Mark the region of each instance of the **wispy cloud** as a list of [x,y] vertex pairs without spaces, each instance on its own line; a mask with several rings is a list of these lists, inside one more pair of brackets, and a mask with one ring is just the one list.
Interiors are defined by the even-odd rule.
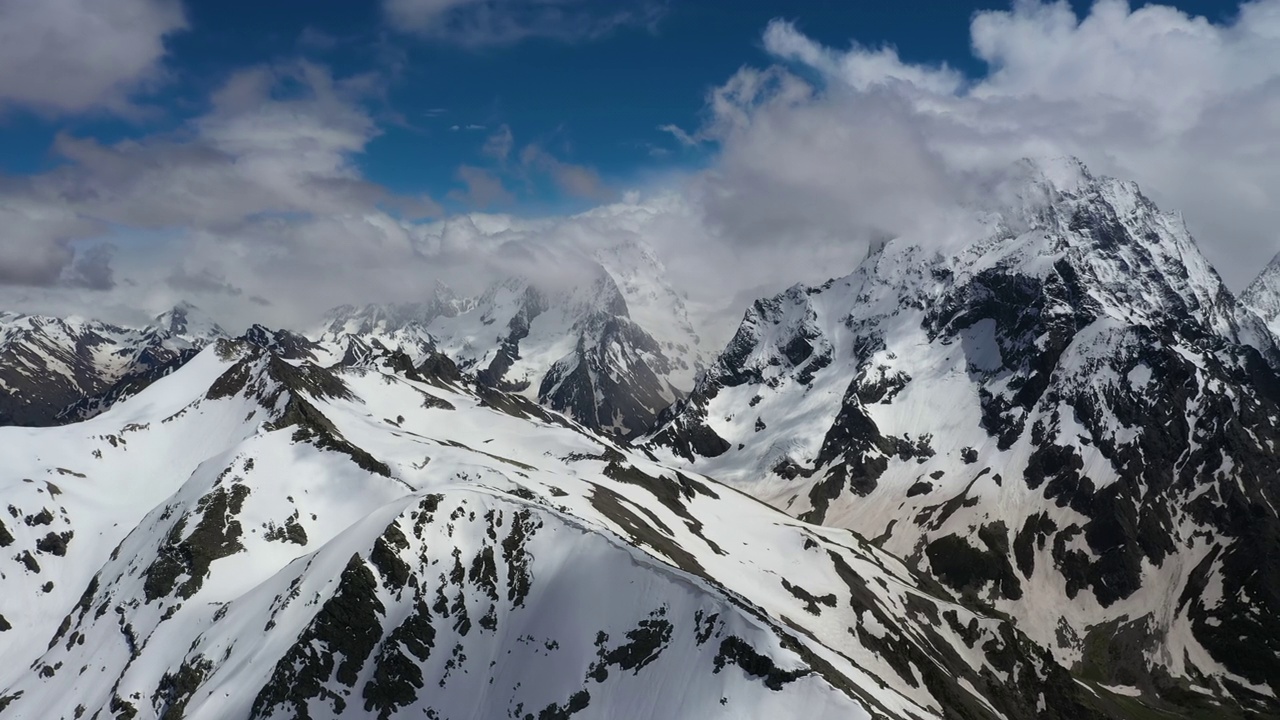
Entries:
[[400,32],[437,41],[472,47],[507,45],[531,38],[546,38],[566,42],[586,41],[600,39],[623,27],[653,27],[665,13],[665,4],[653,0],[384,0],[383,6],[389,25]]
[[607,200],[614,194],[604,183],[596,170],[588,166],[566,162],[556,157],[538,145],[530,143],[521,152],[521,162],[525,169],[533,172],[546,174],[560,191],[572,197],[595,200]]
[[514,196],[505,186],[501,178],[494,172],[476,166],[464,165],[459,167],[456,174],[459,181],[463,183],[466,189],[452,191],[449,195],[450,199],[463,202],[472,207],[482,209],[497,205],[508,205],[514,201]]

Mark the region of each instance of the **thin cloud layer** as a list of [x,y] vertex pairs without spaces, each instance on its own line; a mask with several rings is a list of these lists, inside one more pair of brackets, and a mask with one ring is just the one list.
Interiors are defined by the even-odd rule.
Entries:
[[470,47],[508,45],[532,38],[544,38],[567,42],[583,41],[600,39],[625,26],[651,27],[663,15],[663,6],[655,2],[628,0],[622,2],[595,0],[384,0],[383,8],[391,27],[401,32],[429,39]]

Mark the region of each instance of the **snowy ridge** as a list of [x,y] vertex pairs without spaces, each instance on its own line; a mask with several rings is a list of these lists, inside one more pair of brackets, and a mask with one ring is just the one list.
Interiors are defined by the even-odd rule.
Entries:
[[5,718],[105,716],[212,718],[281,717],[741,717],[749,715],[824,717],[1112,717],[1123,696],[1085,690],[1006,621],[966,606],[853,533],[806,525],[700,475],[671,470],[587,433],[522,398],[470,383],[437,360],[400,372],[390,366],[330,371],[308,360],[289,361],[259,346],[225,341],[87,423],[45,429],[1,428],[2,486],[11,505],[0,534],[7,556],[0,574],[1,712]]
[[718,477],[804,519],[855,530],[931,574],[956,592],[1012,614],[1022,629],[1081,677],[1132,690],[1145,703],[1170,710],[1206,704],[1206,712],[1276,711],[1280,677],[1280,597],[1271,589],[1280,573],[1274,554],[1254,555],[1280,535],[1280,497],[1274,452],[1280,409],[1273,340],[1239,309],[1176,215],[1162,213],[1130,183],[1093,176],[1076,162],[1032,174],[1017,204],[990,219],[991,235],[948,258],[898,240],[890,241],[850,276],[816,287],[797,287],[748,309],[737,334],[687,400],[668,411],[647,445],[658,457]]

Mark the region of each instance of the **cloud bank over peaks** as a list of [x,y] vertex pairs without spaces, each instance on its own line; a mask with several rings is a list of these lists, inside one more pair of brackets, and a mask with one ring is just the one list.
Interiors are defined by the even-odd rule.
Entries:
[[[1100,0],[1082,17],[1065,2],[1017,1],[1009,11],[983,11],[973,17],[970,30],[973,52],[989,68],[984,75],[968,79],[952,68],[905,63],[892,48],[832,48],[816,42],[791,23],[774,20],[763,33],[764,48],[780,63],[764,70],[745,68],[708,96],[708,123],[688,138],[721,143],[724,207],[712,214],[730,226],[738,212],[760,215],[743,227],[783,227],[795,217],[810,217],[811,235],[829,223],[834,233],[843,221],[837,204],[821,202],[842,184],[864,224],[886,223],[886,232],[916,232],[911,218],[894,218],[893,206],[976,203],[971,187],[982,187],[1021,157],[1077,156],[1098,173],[1136,180],[1163,207],[1182,210],[1206,252],[1234,288],[1242,287],[1280,244],[1280,207],[1269,201],[1280,180],[1280,0],[1258,0],[1242,4],[1235,19],[1219,25],[1160,4],[1134,8],[1119,0]],[[792,212],[763,205],[772,196],[801,202],[810,212]],[[822,80],[815,85],[791,70],[798,66]]]

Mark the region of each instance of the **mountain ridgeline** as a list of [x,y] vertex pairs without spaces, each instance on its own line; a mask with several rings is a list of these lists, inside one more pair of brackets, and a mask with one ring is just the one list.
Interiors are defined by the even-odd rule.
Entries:
[[6,498],[0,530],[0,718],[282,718],[341,717],[1265,718],[1280,715],[1280,261],[1234,298],[1176,216],[1159,210],[1132,183],[1095,176],[1074,160],[1020,166],[1025,179],[1014,201],[982,217],[983,237],[947,252],[899,238],[878,245],[851,275],[755,301],[726,348],[708,354],[654,252],[632,240],[595,254],[582,281],[565,285],[514,275],[469,298],[439,284],[418,304],[339,307],[307,334],[255,326],[235,339],[186,303],[140,330],[75,319],[0,314],[0,483]]

